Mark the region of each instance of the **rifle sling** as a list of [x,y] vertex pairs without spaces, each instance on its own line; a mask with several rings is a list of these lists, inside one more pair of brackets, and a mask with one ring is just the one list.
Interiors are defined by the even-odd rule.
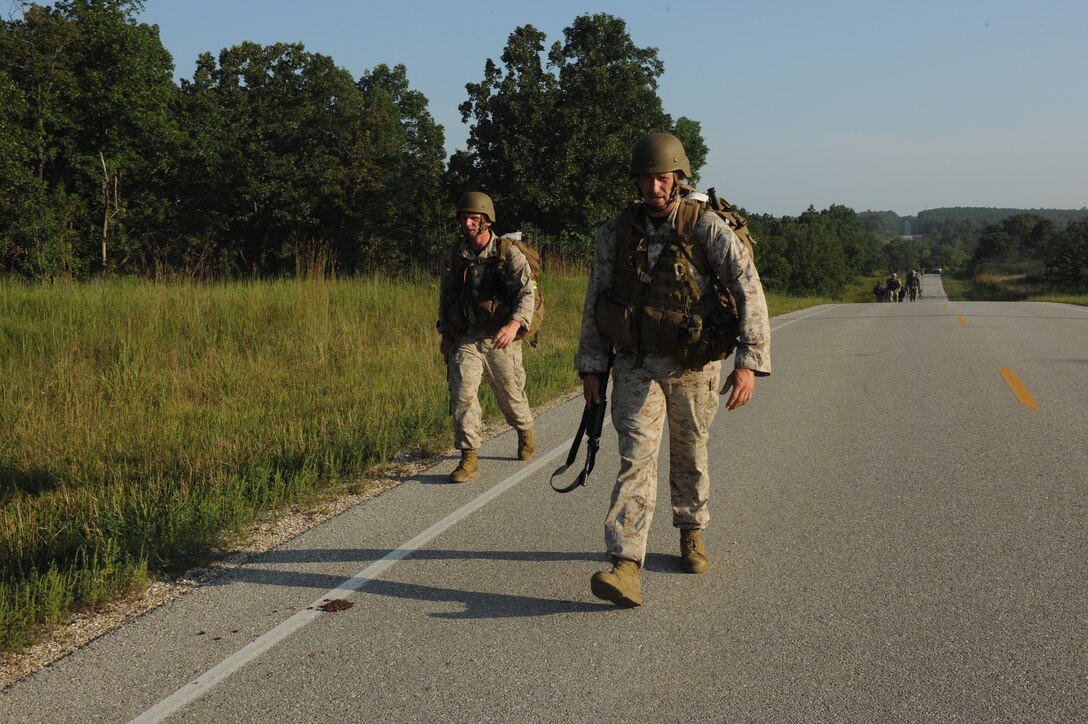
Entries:
[[587,457],[586,468],[582,470],[577,479],[568,486],[560,488],[555,486],[554,478],[563,473],[573,464],[577,457],[583,437],[588,429],[593,417],[594,407],[593,403],[586,403],[582,418],[564,465],[555,470],[549,482],[553,490],[559,493],[567,493],[585,484],[589,473],[592,469],[593,457]]

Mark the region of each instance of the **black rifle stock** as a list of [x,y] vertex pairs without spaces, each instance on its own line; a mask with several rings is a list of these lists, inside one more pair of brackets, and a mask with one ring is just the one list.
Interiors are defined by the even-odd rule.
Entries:
[[[615,357],[615,352],[610,350],[607,367],[603,374],[598,374],[600,403],[586,402],[580,425],[565,463],[552,474],[550,484],[553,490],[560,493],[566,493],[586,484],[589,476],[594,467],[606,414],[608,381]],[[554,480],[571,466],[576,459],[583,435],[587,437],[586,461],[582,470],[573,483],[564,487],[556,487]]]

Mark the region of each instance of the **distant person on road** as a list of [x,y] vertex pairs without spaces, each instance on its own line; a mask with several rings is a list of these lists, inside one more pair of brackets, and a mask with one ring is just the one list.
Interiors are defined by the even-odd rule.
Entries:
[[[672,134],[654,133],[641,138],[633,148],[630,173],[640,199],[603,224],[597,232],[575,366],[583,380],[584,399],[599,402],[599,377],[607,370],[610,348],[616,347],[610,414],[618,435],[620,466],[605,523],[605,543],[613,567],[591,576],[591,593],[624,608],[642,604],[639,573],[646,556],[647,538],[657,499],[658,456],[666,422],[670,441],[669,477],[673,526],[680,530],[680,566],[686,573],[705,573],[709,562],[701,533],[710,520],[708,505],[710,481],[707,446],[710,426],[718,410],[721,362],[736,344],[734,368],[720,388],[728,410],[736,410],[751,401],[756,377],[770,374],[770,324],[765,297],[752,256],[721,217],[680,196],[681,181],[693,175],[682,143]],[[728,290],[736,300],[738,321],[724,313],[718,288]]]
[[886,287],[888,294],[889,301],[894,302],[898,301],[899,291],[901,288],[901,283],[898,278],[897,273],[892,273],[886,282]]
[[912,302],[915,301],[917,296],[920,296],[921,292],[921,276],[917,270],[912,270],[908,276],[907,281],[907,288]]
[[468,192],[461,196],[457,208],[461,237],[444,255],[441,270],[438,330],[441,335],[440,351],[446,361],[455,447],[461,451],[462,459],[449,478],[452,483],[465,483],[478,475],[477,450],[482,441],[482,412],[477,398],[482,376],[486,377],[506,420],[518,433],[517,459],[526,461],[534,455],[533,421],[525,392],[526,375],[523,367],[521,338],[529,328],[534,309],[534,292],[528,260],[517,246],[501,240],[490,230],[497,217],[491,198],[482,192]]
[[873,293],[877,302],[879,303],[887,300],[887,291],[882,282],[878,280],[873,289]]

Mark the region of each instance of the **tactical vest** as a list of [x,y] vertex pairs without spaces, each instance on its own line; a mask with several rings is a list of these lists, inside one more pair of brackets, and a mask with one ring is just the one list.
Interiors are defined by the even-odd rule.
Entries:
[[452,278],[457,289],[451,300],[442,311],[444,321],[453,334],[461,334],[473,328],[487,335],[494,335],[509,321],[513,313],[516,294],[507,285],[503,271],[511,244],[500,241],[498,254],[489,257],[469,259],[460,253],[461,241],[455,243],[452,250],[452,264],[446,271]]
[[[598,295],[595,306],[595,321],[599,330],[621,350],[636,351],[638,355],[659,354],[673,356],[686,369],[699,369],[709,362],[727,358],[734,348],[740,330],[735,299],[718,281],[702,245],[695,236],[696,223],[703,210],[697,203],[680,200],[673,234],[664,237],[661,254],[651,269],[648,258],[648,242],[644,229],[644,211],[639,203],[626,208],[617,223],[617,238],[611,286]],[[703,295],[692,270],[712,281],[709,291]]]

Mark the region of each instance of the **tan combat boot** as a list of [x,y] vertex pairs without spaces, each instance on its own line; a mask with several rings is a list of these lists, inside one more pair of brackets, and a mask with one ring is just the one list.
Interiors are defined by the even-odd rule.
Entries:
[[450,482],[455,483],[462,483],[467,482],[476,477],[478,472],[477,453],[475,449],[462,450],[462,458],[459,464],[450,475]]
[[524,461],[531,459],[535,452],[535,447],[533,429],[530,428],[526,430],[518,430],[518,446],[517,455],[519,460]]
[[708,566],[708,557],[701,536],[701,529],[682,529],[681,534],[681,561],[683,570],[688,573],[697,574],[705,573]]
[[613,567],[611,571],[600,571],[594,574],[591,579],[591,590],[594,596],[611,602],[621,607],[633,607],[642,605],[642,599],[638,564],[634,561],[613,557]]

